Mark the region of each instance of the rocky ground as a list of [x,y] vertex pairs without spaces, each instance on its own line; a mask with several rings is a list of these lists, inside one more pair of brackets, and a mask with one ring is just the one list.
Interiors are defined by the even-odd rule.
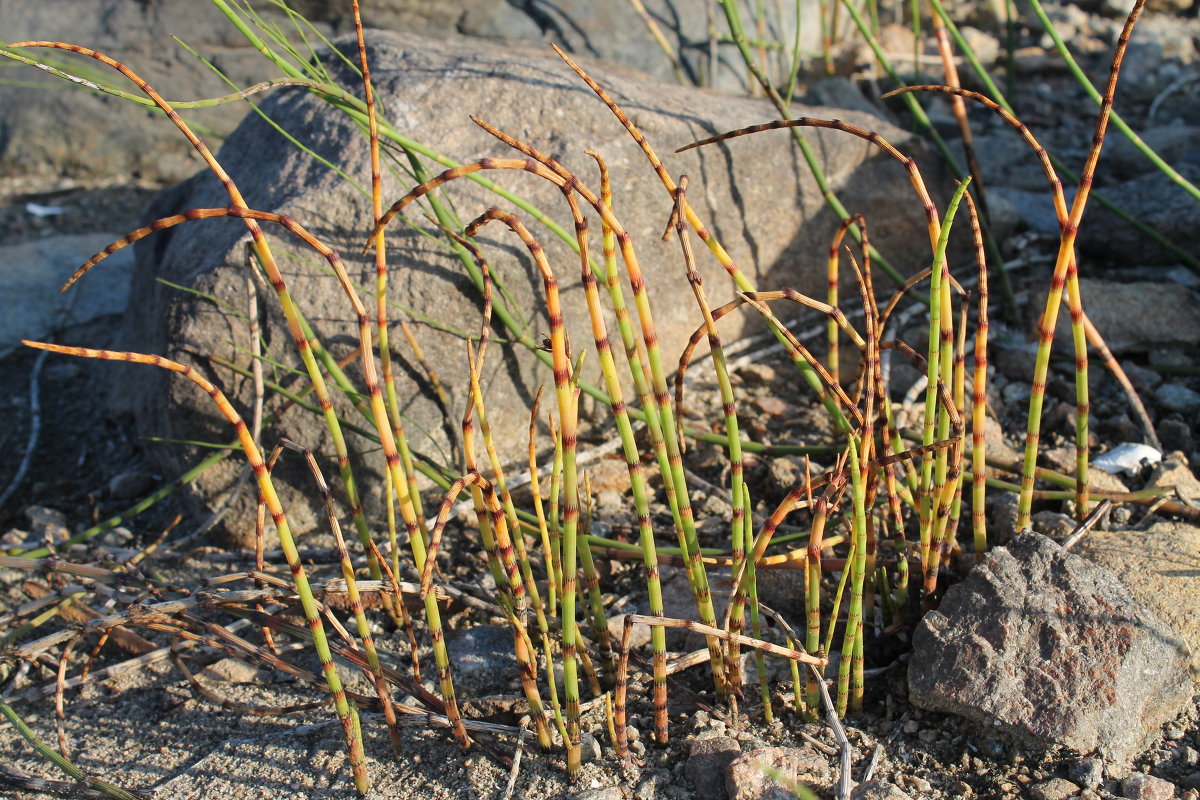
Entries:
[[[122,155],[109,173],[73,164],[68,141],[35,169],[36,149],[14,149],[26,159],[0,160],[0,281],[4,294],[0,324],[0,405],[4,413],[0,491],[13,480],[35,424],[40,442],[0,513],[5,546],[53,539],[119,512],[177,474],[164,468],[162,444],[146,440],[130,400],[132,375],[104,364],[38,356],[15,344],[24,335],[101,348],[126,342],[133,257],[113,263],[68,306],[47,301],[62,278],[90,253],[138,224],[153,196],[191,168]],[[1084,304],[1146,403],[1165,461],[1095,478],[1106,488],[1174,487],[1179,514],[1137,504],[1121,505],[1072,551],[1104,567],[1196,653],[1200,651],[1196,578],[1200,576],[1200,427],[1200,310],[1197,274],[1093,205],[1081,232]],[[1197,798],[1200,787],[1200,707],[1186,676],[1160,688],[1136,678],[1110,684],[1114,692],[1150,691],[1126,726],[1138,728],[1136,753],[1111,741],[1071,748],[1066,735],[1012,737],[1001,707],[945,713],[909,680],[910,632],[876,641],[864,711],[845,722],[855,797]],[[214,797],[352,797],[338,729],[323,709],[277,717],[238,713],[196,693],[169,660],[68,691],[63,731],[73,760],[88,773],[161,798]],[[663,748],[649,743],[648,681],[640,668],[631,693],[636,765],[616,760],[599,704],[587,714],[584,776],[568,784],[559,753],[542,755],[527,741],[511,797],[587,800],[664,796],[677,800],[782,797],[764,778],[763,761],[833,797],[840,768],[835,738],[828,724],[804,722],[791,710],[790,674],[783,669],[773,685],[774,723],[766,724],[753,690],[736,719],[715,702],[703,663],[671,677],[671,743]],[[1058,238],[1038,165],[1011,131],[986,111],[971,111],[993,218],[1014,281],[1016,312],[994,318],[990,405],[996,416],[988,447],[1016,463],[1032,367],[1032,320]],[[1142,20],[1127,60],[1116,109],[1185,177],[1200,178],[1200,25],[1189,7],[1157,7]],[[443,732],[422,725],[406,729],[401,757],[390,755],[381,723],[370,716],[366,725],[375,797],[502,798],[511,770],[479,748],[464,755]],[[1061,66],[1036,22],[1018,26],[1013,105],[1050,151],[1072,166],[1082,162],[1095,108]],[[174,585],[193,586],[251,563],[204,532],[210,512],[176,494],[99,539],[108,550],[64,553],[77,561],[149,544],[181,514],[182,520],[144,567]],[[750,437],[768,443],[822,444],[829,427],[782,356],[750,334],[734,346],[735,378]],[[511,656],[497,619],[461,603],[450,610],[449,635],[470,715],[508,725],[519,722],[521,704]],[[1096,185],[1188,250],[1196,253],[1200,206],[1156,172],[1117,135],[1110,133]],[[313,693],[283,676],[209,653],[188,657],[203,683],[242,702],[275,707],[312,699]],[[800,88],[812,102],[873,115],[903,131],[909,123],[893,101],[881,101],[871,58],[848,46],[839,62],[854,80],[809,78]],[[468,3],[459,17],[422,22],[432,30],[537,41],[571,29],[584,55],[621,56],[553,18],[497,14]],[[1094,80],[1100,82],[1124,12],[1102,3],[1046,7]],[[1060,340],[1048,390],[1043,465],[1071,472],[1074,388],[1068,339]],[[1097,453],[1147,439],[1123,392],[1093,361],[1093,446]],[[56,742],[52,673],[34,672],[4,690],[15,708],[47,743]],[[595,464],[596,525],[617,537],[634,535],[619,462]],[[645,607],[637,569],[632,563],[602,560],[606,598],[613,615]],[[795,459],[751,462],[750,481],[765,514],[802,473]],[[449,582],[486,593],[486,571],[460,528],[442,566]],[[720,414],[711,372],[697,367],[688,381],[688,410],[693,422],[711,424]],[[1002,51],[991,6],[981,3],[956,10],[981,53]],[[1074,528],[1067,502],[1043,501],[1036,507],[1035,530],[1061,543]],[[0,745],[0,766],[50,777],[50,767],[7,732]],[[1036,639],[1010,651],[1018,659],[1000,670],[1039,669],[1042,662],[1084,664],[1075,651],[1047,657]],[[795,616],[794,572],[764,575],[764,601]],[[988,510],[996,543],[1003,543],[1015,520],[1012,497],[993,491]],[[698,445],[688,463],[701,479],[721,483],[722,454]],[[1065,676],[1045,674],[1042,706],[1074,711]],[[21,574],[4,569],[0,616],[26,601]],[[700,489],[694,499],[716,529],[729,508]],[[929,113],[942,134],[957,141],[949,105],[934,99]],[[897,360],[890,381],[898,402],[919,376]],[[906,28],[888,28],[884,44],[896,57],[913,49]],[[638,48],[634,66],[671,77],[651,46]],[[686,583],[667,580],[668,599],[687,617]],[[925,322],[913,316],[899,334],[920,350]],[[96,670],[123,661],[129,654],[111,646],[97,659]],[[800,328],[818,348],[823,325],[807,317]],[[698,645],[681,636],[671,642],[680,657]],[[1080,666],[1081,675],[1099,692],[1111,688]],[[323,21],[330,34],[346,28],[343,17]],[[246,66],[228,41],[225,63]],[[307,546],[328,547],[328,537],[314,532]],[[1025,697],[1000,696],[1018,711]]]

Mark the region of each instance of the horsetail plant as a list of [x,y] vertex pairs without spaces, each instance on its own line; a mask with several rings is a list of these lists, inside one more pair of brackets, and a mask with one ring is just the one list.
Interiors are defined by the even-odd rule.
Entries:
[[[291,672],[309,683],[319,679],[280,656],[281,635],[311,643],[341,724],[356,788],[365,793],[369,782],[356,707],[382,708],[393,747],[400,747],[399,716],[417,712],[390,697],[394,686],[411,692],[463,746],[492,747],[488,734],[513,732],[459,714],[438,601],[453,587],[438,575],[437,560],[456,500],[468,492],[496,590],[489,602],[473,600],[510,625],[519,678],[540,747],[553,748],[551,720],[564,741],[568,774],[581,771],[581,669],[594,696],[615,680],[612,732],[619,755],[630,756],[627,710],[631,626],[650,626],[654,741],[668,741],[666,628],[686,629],[705,637],[715,693],[735,710],[742,695],[740,647],[754,651],[764,716],[774,714],[764,655],[792,661],[796,712],[814,717],[825,692],[824,673],[800,683],[798,663],[826,669],[830,650],[840,648],[835,710],[842,715],[863,706],[867,644],[877,606],[892,630],[907,620],[909,558],[921,570],[923,603],[933,605],[955,536],[964,484],[969,479],[976,556],[986,549],[985,487],[1019,488],[988,477],[984,436],[988,322],[988,269],[983,228],[964,180],[941,216],[914,160],[871,131],[836,120],[786,119],[711,137],[682,149],[772,129],[827,128],[863,139],[903,165],[926,217],[932,264],[902,285],[880,312],[872,272],[893,272],[870,246],[865,216],[844,210],[818,171],[822,194],[841,221],[826,257],[828,287],[823,302],[789,288],[759,292],[688,203],[688,178],[673,178],[642,134],[602,87],[559,51],[638,144],[671,198],[670,222],[679,239],[684,271],[702,318],[677,364],[674,405],[648,287],[629,231],[619,222],[608,166],[597,152],[598,194],[563,164],[479,119],[473,121],[521,156],[459,164],[402,136],[378,116],[357,0],[352,4],[356,26],[362,101],[335,85],[316,54],[310,63],[280,35],[255,33],[262,20],[214,0],[261,53],[285,71],[284,83],[315,90],[361,125],[370,141],[372,230],[364,252],[375,247],[374,312],[368,311],[339,256],[294,219],[249,208],[232,180],[169,104],[127,67],[93,50],[54,42],[24,42],[87,55],[124,74],[177,125],[230,195],[226,208],[192,209],[138,229],[87,261],[72,281],[113,252],[162,229],[197,220],[233,217],[248,226],[252,252],[276,293],[329,434],[369,578],[361,581],[313,452],[288,441],[280,446],[302,453],[317,482],[333,537],[347,605],[326,605],[311,586],[269,472],[279,448],[268,460],[220,390],[187,366],[156,356],[29,343],[55,352],[152,364],[187,376],[208,392],[235,430],[256,477],[261,503],[272,515],[293,581],[269,575],[260,524],[254,570],[230,577],[256,586],[211,605],[262,629],[267,647],[249,644],[225,627],[194,615],[196,603],[167,607],[154,630]],[[386,225],[420,197],[430,202],[434,223],[481,293],[484,312],[477,350],[467,343],[470,382],[462,421],[462,475],[423,461],[406,439],[389,339]],[[1033,497],[1074,497],[1082,514],[1088,509],[1086,340],[1100,341],[1082,311],[1073,245],[1111,108],[1119,65],[1141,2],[1122,33],[1078,196],[1069,211],[1046,153],[1015,118],[1000,111],[1042,158],[1063,232],[1043,320],[1020,495],[1025,521]],[[762,316],[833,423],[832,470],[805,474],[762,519],[755,519],[743,456],[767,448],[741,439],[738,400],[718,323],[736,310]],[[539,390],[530,415],[527,452],[534,513],[516,508],[489,424],[481,378],[493,313],[512,338],[553,368],[555,403],[549,426],[553,451],[547,514],[538,464]],[[324,259],[354,312],[364,392],[357,389],[290,296],[260,223],[280,226]],[[555,269],[537,238],[516,215],[493,207],[463,227],[439,189],[460,178],[475,180],[547,226],[578,254],[582,287],[603,389],[581,380],[586,347],[572,354]],[[579,446],[581,390],[608,403],[637,516],[638,544],[605,539],[592,525],[591,484]],[[1066,288],[1077,355],[1078,464],[1074,478],[1035,468],[1038,422],[1058,301]],[[490,222],[500,222],[522,241],[541,280],[550,336],[539,348],[475,240]],[[731,513],[728,549],[701,548],[683,456],[687,436],[724,446]],[[619,654],[613,655],[595,554],[642,560],[649,614],[626,614]],[[968,302],[946,256],[952,222],[962,200],[968,203],[977,273],[970,473],[965,461]],[[389,553],[381,553],[362,508],[344,435],[350,429],[377,438],[383,452]],[[720,430],[693,431],[683,427],[684,374],[699,343],[707,340],[721,406]],[[917,432],[899,430],[882,364],[884,351],[908,360],[927,377],[921,423]],[[805,629],[799,634],[759,601],[756,576],[775,566],[797,570],[804,585]],[[573,235],[484,175],[495,170],[530,173],[558,187],[572,216]],[[929,280],[929,341],[923,355],[890,336],[889,319],[902,296]],[[413,675],[393,669],[372,634],[365,595],[383,592],[383,606],[407,635]],[[722,2],[736,43],[755,79],[785,117],[795,83],[794,66],[784,98],[765,78],[765,52],[745,38],[734,2]],[[829,348],[824,364],[791,332],[770,305],[781,301],[822,315]],[[734,300],[713,308],[699,276],[688,227],[703,241],[737,286]],[[404,148],[414,187],[386,210],[383,204],[381,138]],[[442,697],[421,686],[417,639],[402,593],[423,602]],[[666,618],[659,565],[676,564],[687,578],[699,621]],[[862,262],[849,257],[865,320],[861,330],[850,323],[840,291],[840,252],[847,232],[861,243]],[[678,546],[658,547],[651,515],[651,488],[643,460],[656,460]],[[333,667],[334,656],[361,668],[375,691],[374,698],[346,691]],[[435,517],[425,520],[416,472],[429,474],[445,491]],[[710,568],[728,569],[732,582],[723,620],[715,614]],[[265,604],[288,601],[294,590],[303,609],[308,630],[290,624]],[[327,380],[365,417],[363,428],[339,419]],[[38,647],[61,646],[60,676],[81,633],[71,630],[66,638],[47,638]],[[763,613],[782,621],[787,647],[764,639]],[[594,259],[588,218],[600,218],[602,261]],[[803,508],[809,521],[798,533],[783,529],[789,516]],[[561,642],[563,704],[559,704],[554,636]],[[397,509],[413,560],[401,564]],[[353,614],[357,638],[341,626],[335,606]],[[955,28],[935,24],[944,58]],[[952,85],[938,88],[959,99],[987,100]],[[402,316],[399,325],[414,352],[420,346]],[[641,421],[650,441],[644,454],[634,428]],[[1072,491],[1035,491],[1038,478]],[[421,157],[449,168],[431,178]],[[581,634],[580,611],[590,617],[591,642]],[[428,370],[444,410],[449,403],[432,370]],[[614,313],[620,345],[611,334],[605,314]],[[417,584],[399,580],[405,567],[416,571]],[[840,570],[832,599],[823,582]],[[625,272],[636,324],[620,284]],[[343,641],[327,637],[324,624],[333,624]]]

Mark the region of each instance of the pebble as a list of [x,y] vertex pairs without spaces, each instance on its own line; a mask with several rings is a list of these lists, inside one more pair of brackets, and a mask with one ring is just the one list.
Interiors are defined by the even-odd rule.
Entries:
[[1082,758],[1072,762],[1068,769],[1068,775],[1071,781],[1085,789],[1095,789],[1103,782],[1103,760],[1095,758]]
[[742,366],[736,369],[736,374],[742,378],[748,385],[753,385],[762,386],[771,384],[776,378],[776,370],[771,366],[764,364],[753,363]]
[[909,796],[893,784],[878,780],[872,780],[861,784],[853,789],[850,796],[850,800],[911,800]]
[[1035,800],[1064,800],[1078,794],[1079,788],[1076,784],[1062,778],[1055,777],[1039,783],[1033,784],[1028,787],[1028,795]]
[[926,779],[916,776],[905,776],[905,783],[914,790],[923,794],[927,794],[932,792],[932,786]]
[[1161,406],[1170,411],[1176,411],[1186,414],[1194,413],[1200,410],[1200,393],[1181,385],[1172,383],[1167,383],[1158,387],[1155,391],[1155,397]]
[[1002,391],[1002,399],[1006,406],[1018,406],[1028,401],[1032,394],[1032,386],[1027,383],[1019,381],[1014,381],[1006,385]]
[[581,732],[581,759],[582,763],[589,763],[599,761],[602,757],[602,750],[597,740],[592,734],[585,732]]
[[43,506],[33,505],[24,509],[24,514],[30,521],[30,531],[35,541],[43,541],[48,538],[57,542],[68,538],[70,534],[66,526],[66,516],[63,512]]
[[932,743],[938,739],[938,731],[934,729],[923,729],[918,734],[918,739],[923,742],[928,743]]
[[131,499],[143,496],[153,490],[159,482],[156,477],[148,473],[137,471],[127,471],[114,476],[108,483],[108,492],[114,499]]
[[102,536],[102,542],[107,545],[115,547],[124,547],[128,545],[133,541],[134,537],[133,533],[127,528],[122,526],[118,526],[106,532]]
[[1156,372],[1130,361],[1122,361],[1121,365],[1131,383],[1137,388],[1153,389],[1159,385],[1162,381],[1162,377]]
[[1168,740],[1175,741],[1181,739],[1185,736],[1185,732],[1182,727],[1173,723],[1164,727],[1164,737]]
[[1122,796],[1131,800],[1172,800],[1175,796],[1175,786],[1165,780],[1143,773],[1135,773],[1121,782],[1121,792]]
[[624,796],[619,787],[613,786],[590,789],[586,789],[571,796],[573,800],[624,800]]

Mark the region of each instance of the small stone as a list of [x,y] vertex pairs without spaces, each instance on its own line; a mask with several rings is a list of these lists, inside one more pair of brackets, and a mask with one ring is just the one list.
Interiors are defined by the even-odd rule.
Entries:
[[1068,515],[1053,511],[1045,510],[1033,515],[1032,520],[1033,529],[1043,535],[1060,542],[1069,536],[1077,525],[1076,521]]
[[127,546],[133,541],[134,535],[129,529],[122,526],[118,526],[105,532],[101,537],[101,541],[106,545],[114,547],[123,547]]
[[1159,385],[1162,381],[1161,375],[1153,370],[1143,367],[1131,361],[1124,361],[1120,364],[1130,381],[1136,388],[1149,389],[1153,389]]
[[932,785],[925,779],[918,776],[905,776],[905,783],[915,791],[924,794],[932,793]]
[[919,724],[913,720],[907,720],[903,726],[903,732],[910,735],[915,734],[920,730]]
[[1087,789],[1095,789],[1100,786],[1103,780],[1104,765],[1102,759],[1092,758],[1082,758],[1071,762],[1068,771],[1069,779],[1082,788]]
[[55,382],[66,382],[71,381],[79,377],[82,372],[81,368],[74,360],[56,363],[48,366],[44,369],[43,374],[48,381]]
[[909,796],[898,787],[888,782],[877,780],[872,780],[861,784],[853,789],[850,796],[850,800],[911,800]]
[[1200,410],[1200,393],[1181,385],[1172,383],[1166,383],[1155,389],[1155,397],[1159,404],[1166,410],[1179,412],[1185,414],[1193,414]]
[[754,398],[752,402],[755,407],[762,412],[770,416],[779,417],[794,415],[796,412],[796,407],[792,404],[778,397],[772,396]]
[[969,797],[973,795],[974,791],[970,784],[963,781],[958,781],[950,785],[949,789],[950,795],[954,797]]
[[1180,756],[1184,762],[1190,766],[1194,766],[1200,763],[1200,751],[1190,746],[1184,746],[1181,750]]
[[115,476],[108,482],[108,492],[114,499],[130,499],[140,497],[152,491],[159,482],[155,476],[148,473],[137,471],[126,471]]
[[735,373],[742,378],[748,386],[763,386],[771,384],[776,378],[776,370],[767,364],[753,363],[738,367]]
[[1027,790],[1028,795],[1035,800],[1063,800],[1075,796],[1079,791],[1079,787],[1067,780],[1056,777],[1048,780],[1030,785]]
[[1002,399],[1005,405],[1015,407],[1019,406],[1027,402],[1032,395],[1032,385],[1021,381],[1013,381],[1005,386],[1002,392]]
[[1182,739],[1184,737],[1185,733],[1184,729],[1177,724],[1171,723],[1164,727],[1164,738],[1168,740],[1175,741]]
[[691,740],[689,755],[685,768],[685,775],[695,788],[697,797],[701,800],[725,800],[728,796],[725,783],[726,770],[741,754],[741,746],[735,739],[725,736],[715,736],[711,738]]
[[581,732],[580,736],[581,754],[581,759],[582,763],[589,763],[599,761],[602,757],[602,750],[600,745],[596,738],[591,734],[587,732]]
[[1191,452],[1194,448],[1195,443],[1190,426],[1186,421],[1173,417],[1161,420],[1158,424],[1157,433],[1162,444],[1165,449],[1186,452]]
[[1172,800],[1175,796],[1175,786],[1165,780],[1143,773],[1135,773],[1121,782],[1121,790],[1122,796],[1131,800]]
[[31,541],[44,541],[48,539],[55,542],[62,541],[69,537],[69,532],[66,525],[66,515],[62,512],[45,506],[33,505],[26,508],[24,512],[26,517],[30,520]]
[[830,781],[830,769],[823,756],[808,748],[771,747],[752,750],[742,755],[730,764],[726,773],[726,787],[730,800],[794,800],[794,796],[764,771],[763,766],[770,767],[789,781],[798,781],[805,784],[824,786]]
[[624,800],[624,795],[619,787],[613,786],[608,787],[590,788],[577,793],[571,796],[573,800]]
[[255,681],[258,672],[257,668],[243,661],[230,657],[225,657],[210,665],[201,671],[200,675],[207,680],[234,683],[250,683]]
[[938,739],[938,731],[934,729],[924,729],[918,732],[918,739],[925,743],[932,743]]
[[1200,789],[1200,772],[1193,772],[1181,779],[1180,784],[1184,789],[1195,790]]

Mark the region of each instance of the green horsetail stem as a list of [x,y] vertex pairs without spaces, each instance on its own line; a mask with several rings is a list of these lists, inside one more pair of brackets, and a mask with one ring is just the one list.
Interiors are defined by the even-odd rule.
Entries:
[[[953,385],[953,322],[948,263],[946,257],[949,236],[956,213],[970,182],[969,178],[960,182],[946,209],[945,219],[940,229],[931,276],[931,296],[934,300],[930,307],[929,339],[925,415],[922,443],[928,445],[934,442],[934,421],[936,417],[936,441],[945,441],[950,435],[953,401],[947,404],[938,404],[938,390]],[[931,463],[928,453],[922,462],[924,484],[928,488],[922,498],[923,520],[921,542],[925,592],[928,597],[935,592],[941,545],[944,539],[953,496],[956,488],[948,479],[950,459],[946,449],[939,449]],[[957,455],[962,455],[960,445]],[[932,470],[933,482],[929,483]]]
[[[646,578],[650,614],[663,617],[664,609],[658,560],[641,457],[625,405],[605,322],[601,309],[595,275],[587,258],[587,226],[572,193],[567,198],[576,223],[581,255],[581,270],[593,335],[630,479]],[[625,304],[616,263],[615,233],[606,223],[603,227],[602,242],[605,264],[605,280],[625,349],[630,372],[636,389],[640,392],[646,388],[640,345],[634,333]],[[652,627],[654,731],[655,740],[660,744],[667,743],[666,645],[665,630]],[[601,178],[601,202],[611,210],[613,206],[611,184],[606,163],[597,153],[588,153],[597,161]]]
[[[1031,512],[1034,470],[1040,439],[1041,415],[1050,354],[1064,282],[1075,266],[1075,241],[1089,195],[1111,111],[1121,64],[1134,27],[1145,0],[1136,0],[1119,37],[1113,56],[1103,101],[1076,195],[1066,222],[1061,224],[1059,249],[1044,312],[1039,329],[1039,345],[1036,357],[1027,427],[1025,452],[1018,509],[1017,528],[1028,527]],[[1087,460],[1086,439],[1076,447],[1082,451],[1077,463],[1077,482],[1080,495],[1079,514],[1087,513]],[[1072,307],[1072,319],[1078,321],[1083,311]],[[1077,379],[1077,395],[1086,389],[1086,378],[1081,388]],[[1086,412],[1079,415],[1081,422],[1086,416]],[[1076,346],[1082,339],[1076,334]]]
[[[790,106],[778,92],[756,62],[749,50],[737,5],[733,0],[720,0],[732,36],[744,61],[754,77],[762,87],[782,117],[791,117]],[[852,217],[832,189],[818,161],[814,150],[801,131],[792,129],[792,136],[817,184],[823,200],[841,221]],[[873,255],[882,270],[898,283],[903,282],[903,276],[877,251]],[[857,239],[859,235],[856,230],[851,233]]]
[[304,458],[322,499],[328,525],[334,536],[340,564],[357,629],[364,649],[369,667],[368,673],[375,689],[381,705],[393,749],[398,752],[401,745],[401,741],[390,691],[379,660],[369,622],[366,617],[354,570],[338,520],[331,491],[328,486],[312,451],[285,438],[280,445],[300,454]]
[[[985,254],[979,237],[975,234],[974,241],[978,269],[977,298],[977,317],[974,346],[974,369],[972,389],[972,432],[971,453],[973,476],[972,483],[972,524],[975,556],[978,563],[987,550],[985,463],[986,465],[986,425],[988,346],[989,321],[988,314],[988,272]],[[974,221],[976,210],[971,198],[967,193],[968,211]],[[973,221],[972,228],[973,233],[978,229]]]
[[[682,472],[680,449],[669,401],[660,388],[666,387],[661,372],[661,357],[657,366],[653,361],[659,349],[645,294],[645,284],[633,253],[632,243],[612,213],[611,191],[607,201],[597,197],[568,170],[556,161],[477,118],[472,116],[474,122],[504,143],[528,156],[555,176],[543,175],[560,187],[567,195],[580,242],[586,245],[586,222],[579,212],[574,196],[575,191],[599,213],[606,233],[619,243],[630,275],[630,281],[643,330],[641,343],[635,338],[627,314],[614,259],[606,257],[607,281],[625,346],[632,377],[647,412],[645,416],[661,471],[680,546],[685,553],[698,548],[685,478]],[[702,622],[716,623],[710,607],[711,601],[703,566],[689,563],[688,577]],[[586,291],[591,270],[586,261],[586,248],[580,248]],[[720,694],[724,682],[720,666],[714,666],[714,680]],[[648,363],[654,386],[646,384],[642,362],[644,357]],[[594,335],[597,315],[591,312],[592,304],[599,303],[594,295],[589,295],[589,310],[592,315]],[[715,640],[709,639],[710,654],[717,659],[719,646]],[[610,349],[599,345],[606,337],[596,340],[602,357]],[[602,186],[607,173],[602,160],[597,159],[601,167]],[[677,441],[673,452],[670,439]],[[665,435],[666,426],[672,427]]]
[[[680,547],[690,552],[693,591],[701,619],[706,625],[715,622],[706,574],[700,563],[693,516],[669,397],[667,393],[661,353],[645,286],[645,280],[629,235],[610,210],[579,179],[548,158],[551,165],[535,160],[512,159],[487,159],[456,169],[450,170],[418,187],[392,206],[379,223],[384,225],[407,204],[442,184],[476,170],[507,169],[531,172],[562,188],[569,186],[592,207],[613,230],[628,274],[647,350],[657,411],[648,410],[647,417],[658,415],[668,459],[663,479],[670,475],[678,505]],[[720,695],[724,695],[725,680],[719,640],[708,637],[715,683]]]
[[[936,13],[942,18],[959,48],[970,64],[986,90],[1006,111],[1013,113],[1013,109],[997,86],[939,0],[929,0]],[[1200,268],[1200,261],[1195,254],[1169,240],[1162,234],[1131,214],[1101,193],[1095,192],[1095,199],[1104,207],[1167,249],[1193,269]],[[1130,141],[1157,165],[1162,160],[1135,135]],[[1060,159],[1051,156],[1052,163],[1070,180],[1078,180],[1078,175],[1064,167]],[[1067,51],[1063,57],[1069,68],[1075,63]],[[1051,24],[1046,30],[1053,37],[1058,34]],[[1089,81],[1084,84],[1085,91],[1096,91]],[[1162,162],[1166,168],[1164,172],[1169,175],[1176,170]],[[1099,106],[1101,98],[1097,95],[1092,97]],[[1042,24],[1050,24],[1047,18]],[[1116,115],[1113,111],[1115,125]]]
[[567,774],[576,775],[581,767],[579,688],[578,683],[576,619],[577,541],[579,506],[579,490],[576,463],[577,428],[570,379],[570,366],[557,280],[547,261],[541,246],[517,217],[497,209],[490,209],[467,225],[466,234],[472,238],[483,225],[493,220],[502,222],[520,238],[532,255],[542,278],[551,330],[550,334],[556,394],[562,434],[563,470],[562,581],[562,625],[564,688],[568,736],[567,745]]
[[858,456],[857,437],[851,437],[848,446],[849,458],[847,466],[850,473],[852,492],[852,524],[853,537],[850,555],[843,569],[843,578],[846,572],[852,573],[851,594],[839,667],[837,708],[839,716],[845,716],[850,674],[853,669],[852,707],[857,711],[862,707],[863,687],[863,641],[864,633],[863,590],[866,567],[867,511],[865,504],[865,483]]
[[178,373],[189,379],[209,395],[222,414],[233,426],[273,519],[313,641],[316,652],[342,727],[357,792],[365,795],[369,787],[357,710],[348,701],[335,667],[316,601],[311,590],[286,517],[258,447],[254,442],[245,423],[220,390],[190,367],[161,357],[128,352],[62,346],[24,340],[23,344],[37,349],[80,357],[147,364]]
[[[326,423],[336,444],[341,440],[342,444],[338,454],[340,470],[346,457],[343,479],[349,469],[348,460],[336,415],[333,411],[326,386],[298,321],[298,311],[292,299],[261,229],[252,217],[242,217],[252,238],[253,253],[262,265],[277,294],[291,334],[325,413]],[[222,184],[232,203],[231,210],[237,208],[246,209],[246,204],[236,184],[224,170],[204,143],[191,130],[178,114],[156,91],[131,69],[100,52],[77,46],[56,42],[37,41],[14,44],[13,47],[46,47],[65,50],[90,57],[115,69],[131,81],[161,109],[195,148],[209,169]],[[76,272],[68,282],[67,287],[101,258],[130,243],[123,239],[108,248]],[[355,497],[351,502],[352,509],[360,507]],[[352,476],[348,485],[353,486]]]
[[[679,179],[673,214],[677,235],[682,252],[685,273],[702,316],[710,350],[710,355],[718,381],[726,432],[730,466],[731,540],[744,542],[745,532],[744,520],[748,517],[744,489],[744,464],[741,450],[736,403],[728,373],[722,342],[705,293],[702,280],[697,270],[686,223],[688,204],[686,194],[688,179],[686,175]],[[730,686],[730,698],[736,697],[740,692],[741,679],[739,650],[735,639],[728,648],[726,673]],[[736,597],[731,612],[729,630],[738,634],[743,626],[744,609],[740,597]],[[736,557],[736,543],[733,548]]]

